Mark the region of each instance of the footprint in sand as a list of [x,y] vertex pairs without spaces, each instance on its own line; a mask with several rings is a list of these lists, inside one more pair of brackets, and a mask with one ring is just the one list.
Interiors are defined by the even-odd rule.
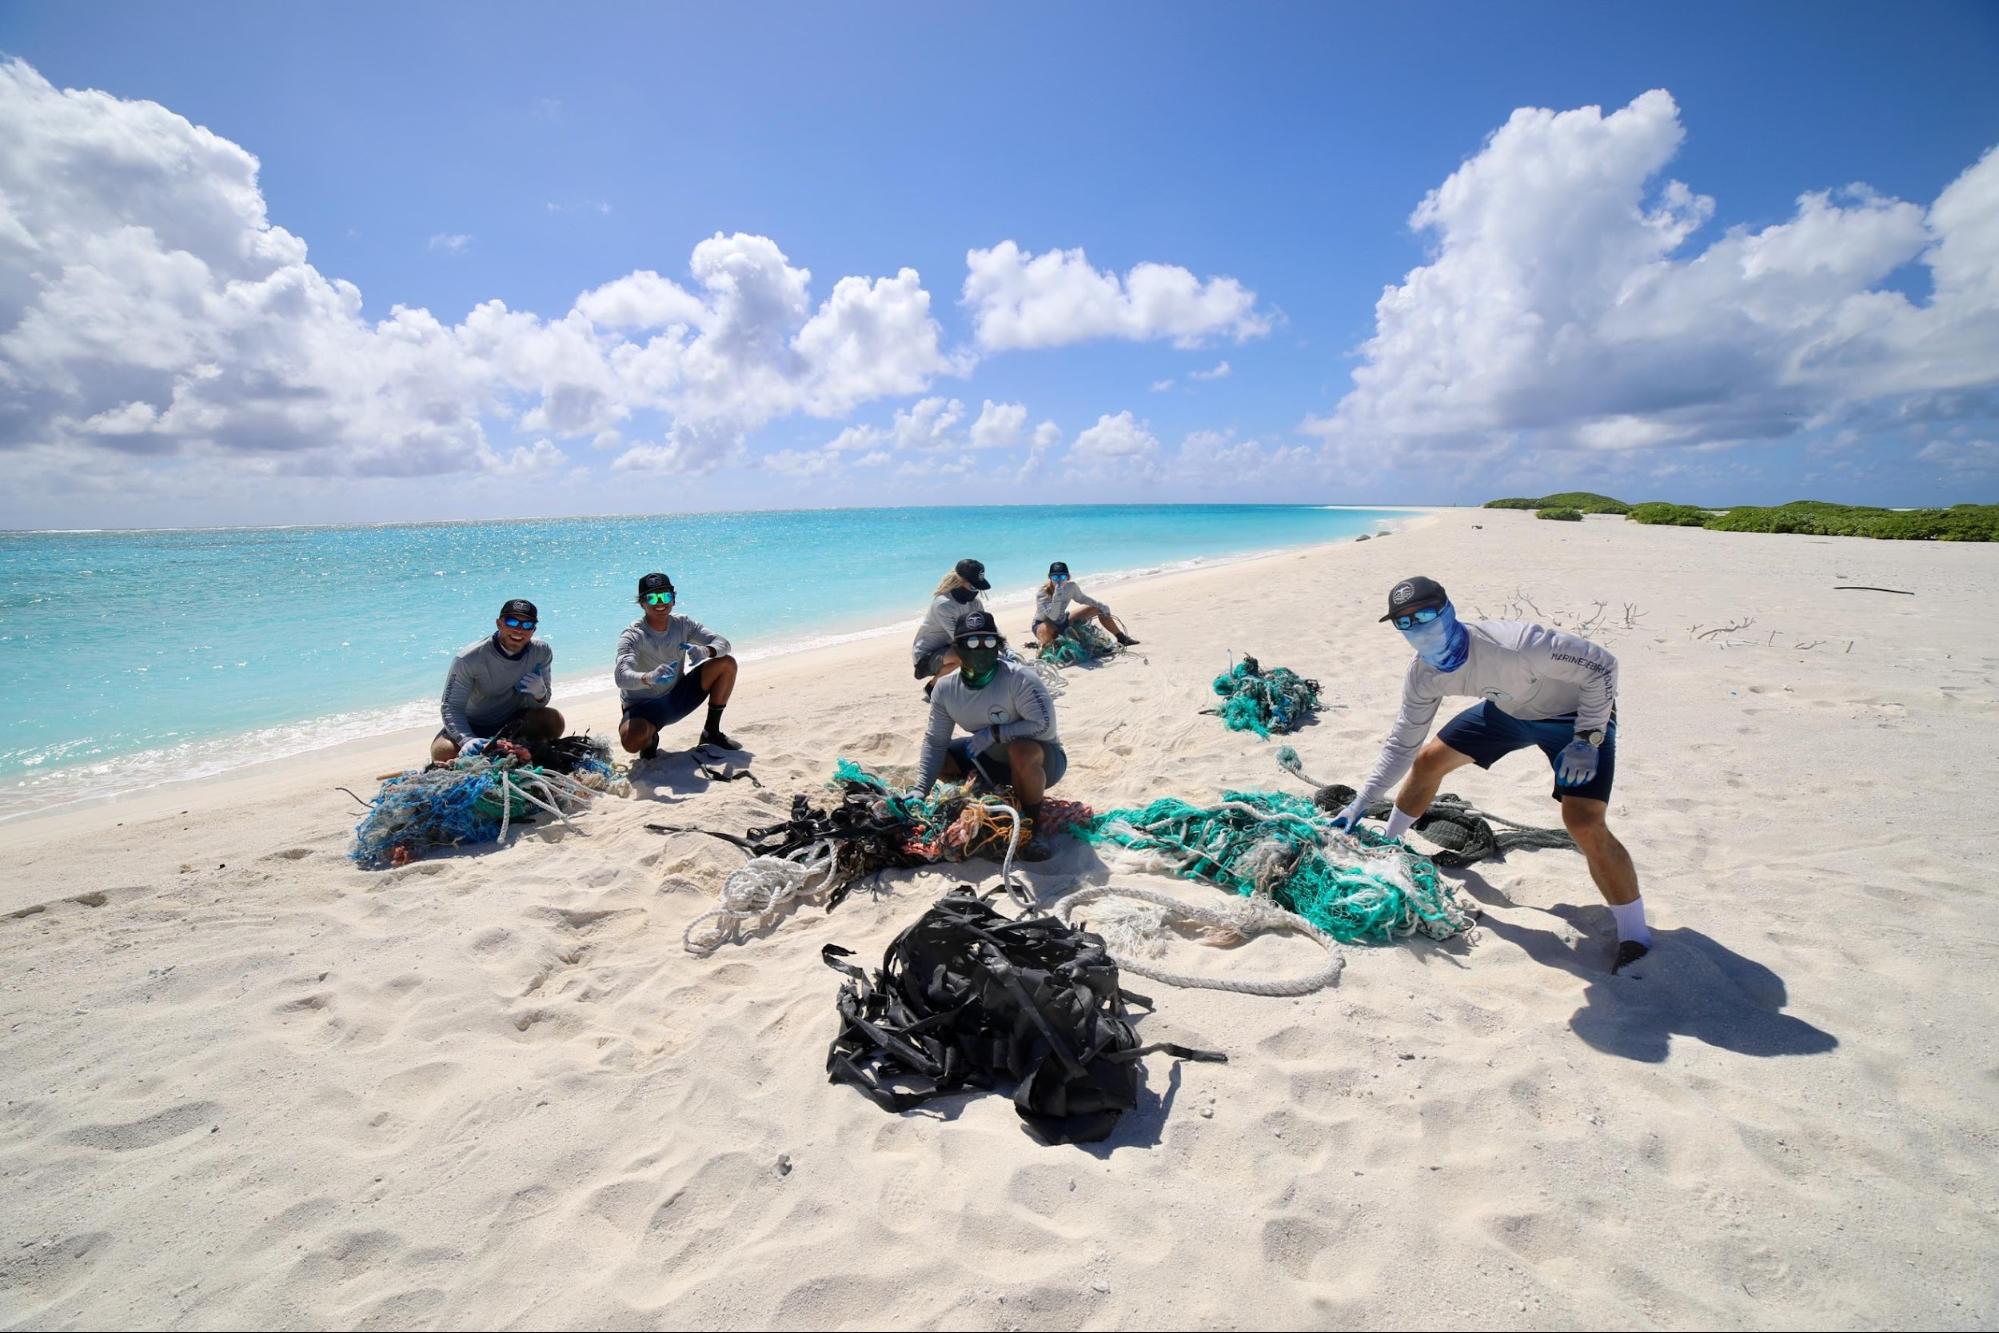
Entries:
[[90,1148],[110,1152],[125,1152],[155,1147],[198,1129],[212,1126],[221,1107],[215,1103],[203,1101],[184,1103],[131,1122],[86,1125],[64,1133],[63,1140]]

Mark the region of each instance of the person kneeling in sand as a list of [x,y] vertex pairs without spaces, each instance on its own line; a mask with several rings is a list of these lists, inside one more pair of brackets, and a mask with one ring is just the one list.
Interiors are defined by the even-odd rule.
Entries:
[[[1421,576],[1401,581],[1390,591],[1387,615],[1417,652],[1405,675],[1400,712],[1373,769],[1351,803],[1333,823],[1347,829],[1406,771],[1410,775],[1398,794],[1385,832],[1398,839],[1427,811],[1445,775],[1469,763],[1485,768],[1512,751],[1538,746],[1556,771],[1553,797],[1560,802],[1565,826],[1586,858],[1592,878],[1615,916],[1619,940],[1612,973],[1646,956],[1651,940],[1634,863],[1607,825],[1605,813],[1615,771],[1617,659],[1601,645],[1532,622],[1480,621],[1460,623],[1442,585]],[[1423,745],[1442,699],[1449,695],[1482,699],[1453,718],[1430,744]]]
[[[1073,582],[1066,562],[1056,561],[1049,566],[1048,579],[1037,592],[1035,614],[1032,629],[1042,647],[1048,647],[1074,624],[1096,620],[1124,647],[1134,646],[1138,643],[1113,616],[1108,606],[1092,598]],[[1071,599],[1082,607],[1072,614],[1067,609]]]
[[[991,614],[979,611],[964,615],[951,648],[961,664],[957,672],[938,678],[931,699],[929,724],[922,745],[917,795],[927,795],[940,776],[954,780],[969,775],[989,789],[1012,788],[1022,816],[1034,826],[1033,835],[1017,852],[1021,860],[1042,861],[1052,856],[1052,848],[1040,829],[1040,808],[1046,789],[1056,784],[1066,771],[1067,758],[1058,738],[1053,700],[1039,676],[1000,658],[1005,643]],[[971,734],[966,740],[951,740],[957,727]]]
[[552,696],[552,647],[534,636],[539,615],[533,602],[517,598],[506,602],[495,622],[495,633],[460,649],[448,670],[441,705],[443,726],[430,745],[431,761],[441,764],[453,761],[467,744],[475,740],[554,741],[562,736],[565,723],[561,714],[547,705]]
[[645,614],[620,634],[613,673],[624,706],[619,731],[622,748],[644,760],[657,756],[660,729],[682,719],[706,701],[708,715],[698,743],[730,751],[741,748],[721,730],[721,718],[737,679],[738,667],[727,640],[685,616],[673,614],[676,592],[667,574],[654,572],[640,579],[638,600]]

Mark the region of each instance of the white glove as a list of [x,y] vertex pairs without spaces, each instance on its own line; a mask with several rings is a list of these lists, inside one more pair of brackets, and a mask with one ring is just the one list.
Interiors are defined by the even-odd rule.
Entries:
[[525,674],[516,682],[515,691],[531,698],[540,703],[545,703],[551,696],[551,690],[548,680],[536,671]]
[[975,732],[971,749],[974,754],[983,755],[1003,744],[999,734],[999,726],[992,725]]

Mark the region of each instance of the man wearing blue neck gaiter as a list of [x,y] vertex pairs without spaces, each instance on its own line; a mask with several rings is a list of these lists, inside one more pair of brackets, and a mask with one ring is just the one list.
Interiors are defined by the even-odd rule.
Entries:
[[[1394,586],[1383,621],[1394,623],[1416,654],[1405,675],[1401,710],[1377,762],[1351,804],[1333,822],[1348,829],[1406,772],[1387,825],[1388,836],[1399,839],[1428,809],[1445,775],[1469,763],[1488,769],[1500,756],[1532,746],[1543,750],[1555,772],[1554,797],[1561,805],[1564,823],[1588,862],[1592,877],[1616,919],[1619,942],[1612,968],[1614,973],[1646,956],[1651,942],[1636,872],[1628,852],[1606,826],[1607,802],[1615,772],[1617,659],[1588,639],[1529,622],[1460,621],[1442,585],[1419,575]],[[1424,744],[1442,699],[1451,695],[1481,699],[1449,722],[1433,741]]]

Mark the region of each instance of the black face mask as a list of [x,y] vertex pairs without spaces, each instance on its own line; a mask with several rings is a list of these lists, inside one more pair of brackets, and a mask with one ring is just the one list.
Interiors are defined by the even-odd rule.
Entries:
[[959,587],[952,590],[949,595],[957,602],[961,604],[969,604],[977,597],[977,591],[967,587]]
[[957,650],[961,660],[961,674],[966,684],[975,689],[983,688],[993,677],[1000,659],[1000,648],[977,649],[962,647]]

